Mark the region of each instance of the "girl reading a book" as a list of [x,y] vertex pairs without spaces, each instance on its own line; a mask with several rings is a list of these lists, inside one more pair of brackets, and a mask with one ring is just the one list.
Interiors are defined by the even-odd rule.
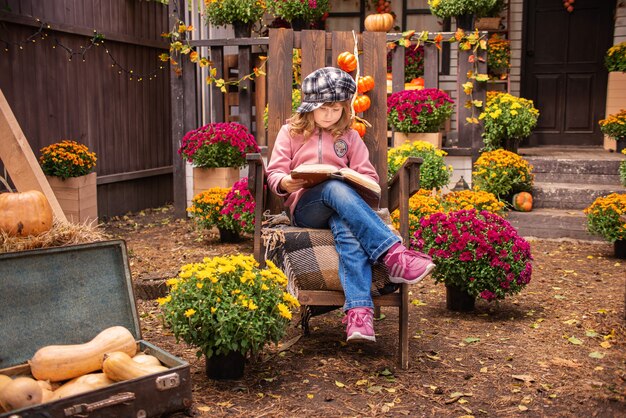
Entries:
[[369,159],[368,149],[356,131],[351,128],[351,99],[356,90],[356,83],[348,73],[333,67],[325,67],[315,71],[304,79],[302,85],[302,102],[296,112],[279,131],[267,169],[268,185],[273,192],[285,199],[285,205],[289,207],[293,224],[300,227],[331,229],[339,257],[339,274],[345,297],[344,310],[346,314],[343,321],[347,326],[347,341],[376,341],[373,326],[373,304],[370,291],[372,280],[372,264],[380,262],[387,266],[391,282],[412,284],[418,282],[428,275],[435,266],[428,255],[407,249],[358,192],[347,183],[340,180],[331,179],[309,187],[305,179],[294,179],[291,175],[292,170],[303,164],[331,164],[339,169],[348,167],[378,183],[380,179]]

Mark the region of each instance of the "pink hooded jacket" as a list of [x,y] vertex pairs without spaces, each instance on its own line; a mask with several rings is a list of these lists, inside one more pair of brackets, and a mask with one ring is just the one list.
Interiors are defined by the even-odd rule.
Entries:
[[302,135],[292,137],[289,133],[289,125],[284,125],[278,133],[267,170],[267,180],[271,191],[280,196],[286,197],[285,205],[289,207],[290,213],[294,210],[299,199],[306,189],[302,189],[290,194],[280,190],[279,186],[283,177],[287,175],[296,167],[302,164],[315,164],[320,163],[333,165],[339,168],[348,167],[360,173],[368,176],[378,183],[379,177],[369,159],[369,152],[365,144],[357,132],[351,129],[335,141],[330,133],[324,130],[316,130],[307,141]]

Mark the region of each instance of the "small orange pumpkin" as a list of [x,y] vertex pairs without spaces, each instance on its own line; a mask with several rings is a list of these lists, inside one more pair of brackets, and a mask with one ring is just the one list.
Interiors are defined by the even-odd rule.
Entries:
[[366,31],[385,32],[389,31],[393,27],[394,19],[393,15],[389,13],[376,13],[368,15],[365,19],[364,24]]
[[532,210],[533,202],[533,198],[531,194],[527,192],[521,192],[513,195],[512,202],[514,210],[524,212],[529,212]]
[[353,107],[356,113],[360,113],[365,111],[370,108],[371,104],[371,101],[369,97],[365,95],[358,95],[353,103]]
[[359,93],[363,93],[371,90],[374,88],[375,84],[373,77],[369,75],[361,77],[360,76],[357,84],[357,88]]
[[349,52],[345,51],[338,55],[337,59],[337,63],[340,69],[349,73],[353,71],[357,68],[357,60],[355,55]]
[[360,122],[355,119],[352,123],[351,127],[358,132],[361,138],[363,138],[366,132],[366,127],[364,123]]
[[39,191],[35,190],[31,190],[26,192],[4,193],[0,194],[0,212],[2,215],[0,218],[0,230],[6,233],[10,236],[19,236],[38,235],[51,229],[53,218],[52,209],[45,195]]

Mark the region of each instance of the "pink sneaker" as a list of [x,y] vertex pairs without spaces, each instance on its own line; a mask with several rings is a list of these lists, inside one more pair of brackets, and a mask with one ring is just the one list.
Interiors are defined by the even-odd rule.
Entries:
[[427,276],[436,267],[430,256],[416,251],[409,250],[399,242],[389,249],[383,260],[389,271],[389,278],[392,283],[403,284],[413,284],[417,283]]
[[376,340],[373,327],[373,309],[364,307],[360,308],[355,308],[348,310],[341,323],[347,324],[346,333],[347,331],[347,341],[370,341],[375,342]]

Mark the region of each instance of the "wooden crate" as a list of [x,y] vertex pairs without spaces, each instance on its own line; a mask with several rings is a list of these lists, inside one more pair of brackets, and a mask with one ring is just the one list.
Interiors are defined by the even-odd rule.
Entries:
[[618,72],[610,72],[608,78],[606,108],[606,116],[617,113],[622,109],[626,109],[626,73]]
[[47,176],[48,181],[65,215],[70,222],[80,223],[97,221],[98,217],[97,196],[97,174],[94,172],[84,176],[69,178],[64,180],[58,177]]
[[203,168],[193,167],[193,196],[194,196],[211,188],[216,187],[231,188],[233,184],[239,180],[240,176],[240,172],[238,168]]

